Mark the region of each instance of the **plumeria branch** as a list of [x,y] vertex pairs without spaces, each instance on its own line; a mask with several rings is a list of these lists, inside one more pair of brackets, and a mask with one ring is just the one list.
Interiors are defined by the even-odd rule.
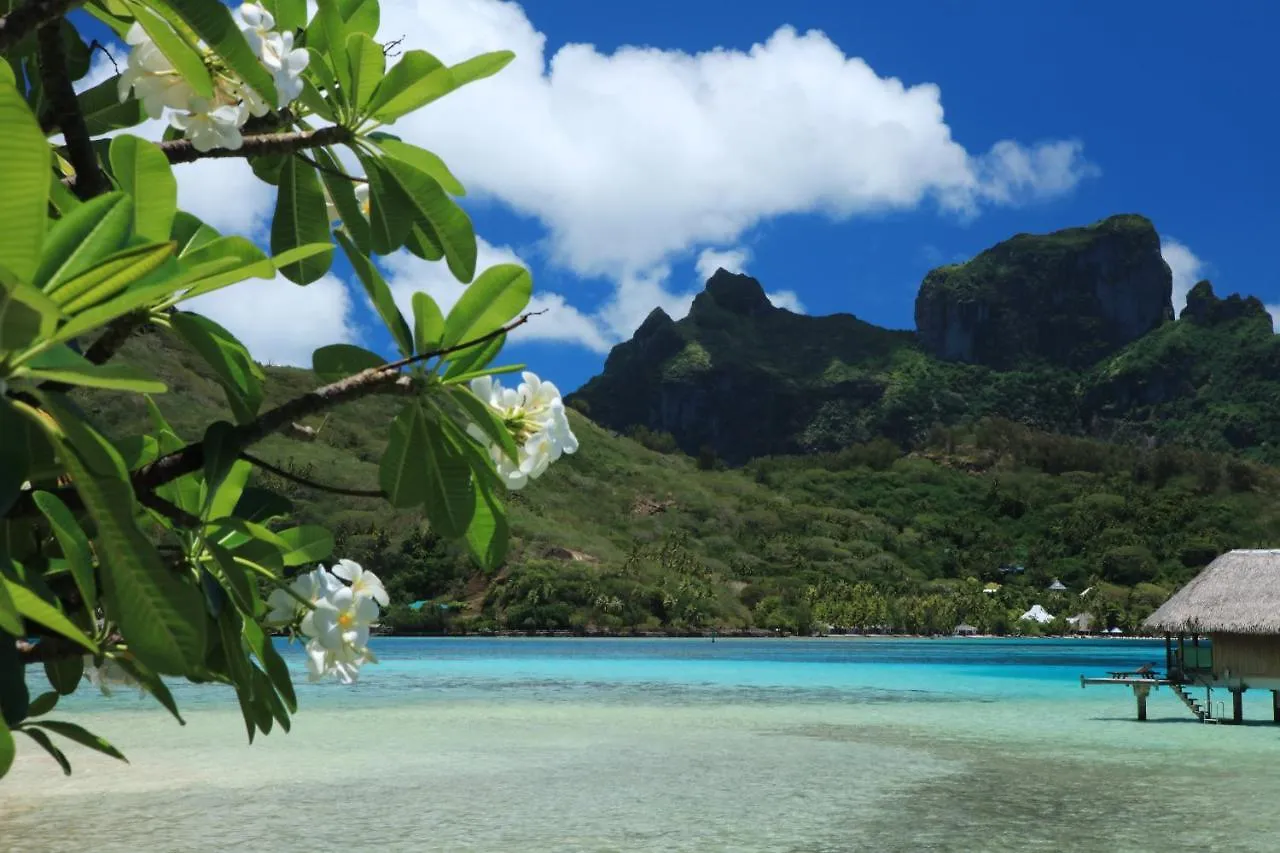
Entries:
[[281,478],[305,487],[320,491],[338,495],[363,498],[386,498],[386,493],[379,489],[375,490],[340,487],[317,482],[274,465],[258,457],[247,452],[240,452],[240,458],[252,464]]
[[0,16],[0,52],[7,51],[40,26],[60,18],[71,9],[79,5],[83,0],[30,0],[4,16]]
[[140,504],[169,519],[181,527],[193,529],[201,527],[204,523],[202,519],[192,514],[154,493],[147,491],[137,492],[137,499]]
[[56,21],[41,26],[37,32],[40,73],[45,93],[52,107],[53,120],[63,135],[69,159],[77,177],[74,190],[81,199],[87,199],[104,192],[107,186],[98,163],[98,159],[73,86],[68,76],[66,60],[60,23]]
[[[545,313],[545,309],[526,313],[509,323],[484,335],[455,345],[408,357],[369,369],[321,387],[284,403],[259,415],[255,420],[234,427],[223,440],[223,450],[242,453],[249,447],[282,430],[289,430],[301,419],[327,410],[341,404],[379,393],[413,394],[421,390],[421,383],[402,373],[403,368],[434,358],[447,356],[476,347],[526,324],[533,317]],[[204,442],[195,442],[137,469],[130,477],[135,494],[141,496],[185,475],[201,470],[204,464]],[[15,503],[6,517],[17,518],[38,514],[38,510],[28,493]],[[54,491],[71,509],[79,509],[83,504],[73,487]]]
[[244,135],[241,147],[235,149],[217,148],[200,152],[189,139],[163,141],[157,145],[166,155],[171,164],[187,163],[209,158],[239,158],[275,154],[286,154],[308,149],[346,143],[354,138],[350,129],[336,125],[315,130],[283,133],[265,133]]
[[322,164],[305,154],[300,152],[295,152],[295,156],[307,163],[319,171],[336,177],[360,184],[367,184],[368,180],[366,178],[349,174],[341,170],[332,168]]

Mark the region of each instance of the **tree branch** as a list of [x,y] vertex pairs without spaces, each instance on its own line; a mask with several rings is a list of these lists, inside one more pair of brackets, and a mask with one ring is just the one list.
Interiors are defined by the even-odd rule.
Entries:
[[107,186],[71,81],[68,76],[65,53],[59,20],[41,26],[37,32],[39,64],[45,94],[51,104],[53,118],[64,138],[68,156],[76,175],[74,190],[80,199],[88,199],[105,191]]
[[184,510],[176,505],[152,492],[145,491],[137,493],[137,498],[140,504],[173,521],[181,527],[190,528],[200,528],[204,523],[202,519]]
[[240,452],[240,458],[281,478],[315,490],[343,496],[366,498],[382,498],[387,495],[380,489],[374,490],[347,488],[320,483],[301,476],[267,462],[258,457],[247,452]]
[[236,149],[217,148],[201,152],[187,139],[163,141],[157,144],[172,164],[186,163],[208,158],[242,158],[273,154],[285,154],[307,149],[345,143],[352,139],[351,130],[337,125],[316,130],[284,133],[245,134],[241,147]]
[[368,180],[363,177],[351,175],[338,169],[331,168],[322,164],[305,154],[300,152],[295,152],[295,156],[314,167],[319,171],[336,177],[360,184],[367,184]]
[[81,4],[82,0],[30,0],[4,16],[0,17],[0,52],[7,51],[40,26],[61,17],[72,8]]

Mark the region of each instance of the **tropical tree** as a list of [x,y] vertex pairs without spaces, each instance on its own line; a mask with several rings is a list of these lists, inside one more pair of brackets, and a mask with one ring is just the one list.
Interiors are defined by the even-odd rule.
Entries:
[[[322,0],[309,21],[304,0],[264,0],[232,9],[214,0],[9,0],[0,6],[0,441],[0,777],[11,767],[20,733],[69,769],[61,738],[121,758],[113,746],[70,722],[51,719],[60,699],[83,685],[133,681],[182,721],[165,679],[234,686],[248,734],[288,728],[297,703],[289,669],[270,639],[276,629],[304,643],[309,677],[353,680],[373,657],[367,645],[370,625],[390,601],[380,579],[349,559],[312,569],[332,556],[333,536],[319,527],[291,525],[288,499],[252,483],[252,445],[275,433],[314,438],[304,419],[370,394],[392,395],[402,404],[389,429],[376,492],[397,508],[421,507],[435,535],[463,541],[477,562],[492,567],[504,560],[508,529],[500,493],[522,486],[576,446],[556,387],[527,372],[518,386],[504,388],[494,376],[523,366],[494,366],[510,331],[529,320],[530,274],[508,263],[477,272],[477,245],[470,218],[456,201],[464,189],[439,157],[387,131],[399,119],[503,68],[513,55],[491,52],[451,66],[416,48],[387,59],[376,0]],[[321,347],[312,358],[322,385],[280,405],[264,408],[264,373],[230,331],[187,308],[189,299],[277,274],[303,287],[338,264],[349,265],[391,335],[395,359],[347,343]],[[225,391],[230,416],[187,438],[175,433],[150,398],[167,390],[160,380],[113,359],[135,330],[157,328],[204,360]],[[212,157],[240,159],[278,193],[267,253],[246,238],[222,234],[177,206],[177,183],[185,164]],[[412,296],[412,318],[400,312],[375,260],[402,249],[428,262],[443,262],[467,290],[446,315],[426,292]],[[76,402],[81,388],[145,397],[152,424],[144,435],[108,435]],[[127,57],[114,77],[78,92],[74,83],[90,71],[91,45],[114,38],[127,43]],[[148,119],[168,122],[159,140],[130,133]],[[29,685],[42,669],[53,689],[33,696]]]

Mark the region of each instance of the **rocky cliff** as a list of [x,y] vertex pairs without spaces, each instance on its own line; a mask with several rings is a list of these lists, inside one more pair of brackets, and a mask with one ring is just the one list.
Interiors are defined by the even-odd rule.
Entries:
[[1150,221],[1134,214],[1112,217],[1090,226],[1068,229],[1045,235],[1020,234],[982,253],[966,263],[939,268],[927,274],[916,300],[915,317],[922,347],[938,358],[1004,369],[1023,368],[1033,363],[1084,368],[1135,340],[1173,317],[1171,302],[1171,272],[1161,256],[1159,235]]

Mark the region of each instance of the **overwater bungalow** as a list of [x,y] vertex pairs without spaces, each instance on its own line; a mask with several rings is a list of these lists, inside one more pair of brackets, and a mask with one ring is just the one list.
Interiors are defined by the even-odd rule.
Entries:
[[[1280,550],[1235,550],[1220,556],[1148,618],[1144,627],[1165,633],[1167,679],[1192,711],[1203,720],[1213,719],[1213,689],[1228,689],[1232,698],[1232,720],[1242,722],[1242,695],[1248,688],[1272,690],[1274,719],[1280,723]],[[1201,707],[1188,690],[1195,688],[1205,689],[1205,705]]]
[[962,637],[972,637],[978,635],[978,629],[972,625],[964,624],[958,624],[953,631],[953,636]]

